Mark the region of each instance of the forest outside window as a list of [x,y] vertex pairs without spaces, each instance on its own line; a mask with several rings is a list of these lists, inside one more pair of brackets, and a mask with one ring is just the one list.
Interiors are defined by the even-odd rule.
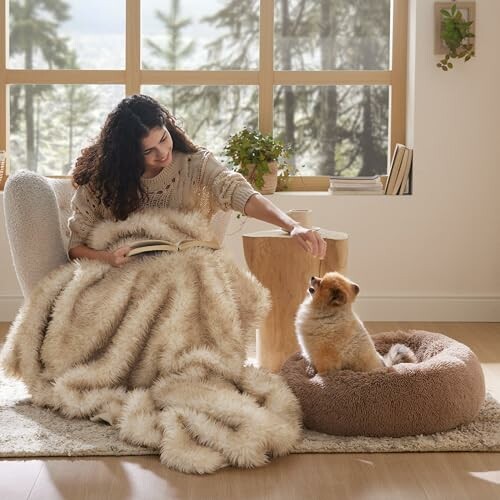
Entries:
[[26,168],[47,175],[67,175],[81,149],[97,135],[107,114],[125,95],[140,92],[152,95],[172,111],[195,142],[210,149],[223,160],[222,149],[229,136],[245,126],[271,132],[294,148],[293,169],[297,176],[386,174],[389,154],[396,142],[404,142],[407,0],[108,0],[1,0],[0,28],[2,39],[0,50],[8,48],[8,54],[0,57],[0,70],[4,75],[0,87],[0,149],[7,149],[11,172]]

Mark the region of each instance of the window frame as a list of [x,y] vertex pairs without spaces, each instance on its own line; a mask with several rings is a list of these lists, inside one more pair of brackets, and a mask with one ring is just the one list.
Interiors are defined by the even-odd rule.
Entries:
[[[260,25],[259,70],[202,71],[192,70],[141,70],[141,0],[126,0],[126,16],[125,37],[126,43],[125,68],[121,70],[41,70],[7,69],[9,6],[9,0],[0,0],[0,150],[7,150],[7,178],[9,171],[9,113],[8,86],[12,84],[119,84],[125,86],[125,95],[139,93],[142,85],[188,84],[207,85],[254,85],[259,87],[259,129],[264,133],[271,133],[273,129],[273,87],[280,85],[387,85],[389,89],[389,120],[388,159],[397,143],[406,143],[406,90],[407,56],[408,0],[392,0],[390,69],[384,70],[358,70],[283,71],[274,69],[274,10],[275,0],[260,0]],[[324,177],[318,176],[290,177],[288,191],[305,191],[324,190]]]

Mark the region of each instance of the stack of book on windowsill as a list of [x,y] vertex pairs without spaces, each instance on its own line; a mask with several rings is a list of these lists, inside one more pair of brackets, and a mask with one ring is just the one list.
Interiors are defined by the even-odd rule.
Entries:
[[385,194],[390,195],[398,195],[411,193],[411,174],[413,154],[413,150],[401,144],[396,144],[392,159],[388,178],[385,187]]
[[335,195],[344,195],[348,194],[363,195],[371,195],[384,194],[384,188],[380,175],[375,175],[373,176],[366,176],[350,177],[334,176],[330,177],[330,185],[329,192]]

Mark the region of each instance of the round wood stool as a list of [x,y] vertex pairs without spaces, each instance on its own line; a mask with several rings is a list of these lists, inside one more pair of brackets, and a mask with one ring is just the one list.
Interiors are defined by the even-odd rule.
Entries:
[[300,350],[294,332],[294,323],[296,311],[306,295],[311,276],[320,276],[329,271],[345,272],[347,264],[348,246],[348,235],[344,233],[319,229],[320,235],[325,239],[327,246],[325,258],[321,260],[304,251],[284,230],[262,231],[243,235],[244,254],[249,269],[255,276],[271,293],[272,307],[261,329],[257,332],[256,347],[258,365],[277,373],[287,358],[291,355]]

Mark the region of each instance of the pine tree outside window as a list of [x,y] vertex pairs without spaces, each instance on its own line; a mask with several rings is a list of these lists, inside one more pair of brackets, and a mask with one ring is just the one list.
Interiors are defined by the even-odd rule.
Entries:
[[97,134],[107,113],[124,96],[143,91],[158,99],[178,117],[191,138],[221,157],[225,139],[245,126],[272,133],[294,147],[293,167],[298,179],[305,176],[314,183],[315,176],[386,174],[389,155],[396,143],[405,141],[406,44],[407,0],[112,0],[0,0],[0,149],[7,149],[11,173],[24,167],[50,176],[66,176],[82,148]]

